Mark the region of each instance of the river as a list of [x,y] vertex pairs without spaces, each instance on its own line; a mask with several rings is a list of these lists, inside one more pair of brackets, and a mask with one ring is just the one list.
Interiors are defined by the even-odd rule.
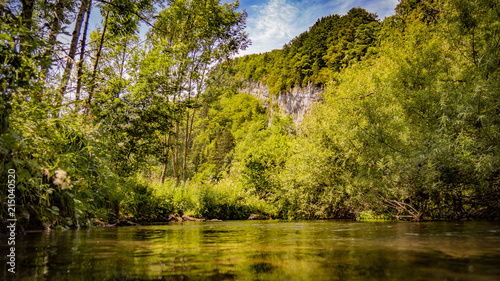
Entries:
[[272,221],[259,221],[189,222],[172,224],[41,232],[30,232],[16,240],[16,274],[6,272],[7,243],[1,244],[2,280],[315,280],[500,280],[500,222],[432,222],[420,223],[398,222],[310,221]]

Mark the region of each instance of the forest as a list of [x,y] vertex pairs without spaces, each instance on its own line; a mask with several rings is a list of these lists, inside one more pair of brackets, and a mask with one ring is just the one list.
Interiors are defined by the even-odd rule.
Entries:
[[[445,220],[493,220],[500,216],[500,0],[401,0],[393,16],[382,19],[362,8],[352,8],[348,14],[325,16],[277,51],[237,57],[251,43],[245,30],[246,12],[240,10],[238,1],[228,3],[212,0],[89,0],[17,1],[5,0],[0,1],[0,158],[1,200],[0,221],[9,218],[8,205],[15,205],[17,223],[25,229],[58,229],[115,224],[119,221],[159,222],[182,216],[203,219],[246,219],[253,213],[272,219]],[[271,97],[267,104],[240,89],[251,80],[267,84],[273,97],[293,88],[316,84],[324,89],[320,102],[314,103],[301,123],[281,113]],[[88,20],[93,9],[102,15],[101,25],[93,31]],[[139,36],[140,25],[149,28],[144,39]],[[7,180],[12,173],[16,178],[12,183]]]

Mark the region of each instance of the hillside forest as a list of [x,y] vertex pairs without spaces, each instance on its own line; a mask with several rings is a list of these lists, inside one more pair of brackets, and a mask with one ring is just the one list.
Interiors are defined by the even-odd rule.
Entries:
[[[7,205],[15,202],[18,224],[27,229],[62,228],[111,224],[117,217],[139,222],[167,221],[176,215],[208,219],[246,219],[252,213],[275,219],[305,219],[472,220],[498,219],[500,208],[500,0],[401,0],[393,16],[383,19],[357,6],[344,15],[334,14],[317,20],[314,25],[276,51],[237,57],[238,52],[251,44],[245,29],[246,14],[237,1],[229,4],[213,0],[88,0],[18,1],[4,0],[0,2],[0,137],[1,221],[9,217]],[[325,90],[319,101],[311,105],[301,123],[280,112],[275,98],[291,89],[313,84]],[[255,80],[268,86],[271,96],[265,102],[241,90]],[[91,11],[102,14],[101,25],[93,31],[88,24]],[[15,190],[7,187],[9,174],[15,174]],[[139,36],[139,26],[148,27],[146,37]]]

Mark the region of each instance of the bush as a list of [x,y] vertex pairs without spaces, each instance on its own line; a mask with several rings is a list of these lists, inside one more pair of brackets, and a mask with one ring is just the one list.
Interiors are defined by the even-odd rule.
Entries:
[[236,219],[246,219],[253,213],[272,215],[274,210],[265,202],[246,191],[239,182],[227,179],[218,183],[210,182],[206,182],[198,183],[190,181],[178,185],[174,180],[167,180],[162,184],[158,182],[152,182],[148,183],[143,180],[130,181],[126,198],[123,202],[122,207],[124,213],[130,213],[138,220],[163,220],[165,215],[171,213],[176,213],[180,215],[188,215],[200,218],[229,220]]

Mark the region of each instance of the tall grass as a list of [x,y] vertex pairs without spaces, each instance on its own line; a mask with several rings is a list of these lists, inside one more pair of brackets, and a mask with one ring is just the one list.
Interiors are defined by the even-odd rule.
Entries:
[[125,191],[125,196],[121,204],[122,212],[131,214],[138,220],[147,220],[152,221],[165,219],[167,214],[176,213],[180,215],[187,215],[199,218],[228,220],[237,219],[245,219],[254,213],[264,214],[273,216],[275,212],[274,208],[263,200],[258,198],[245,189],[242,184],[237,181],[230,179],[226,179],[217,183],[213,182],[200,182],[188,181],[184,183],[177,184],[174,180],[166,180],[163,184],[159,182],[149,182],[141,178],[136,178],[130,182]]

